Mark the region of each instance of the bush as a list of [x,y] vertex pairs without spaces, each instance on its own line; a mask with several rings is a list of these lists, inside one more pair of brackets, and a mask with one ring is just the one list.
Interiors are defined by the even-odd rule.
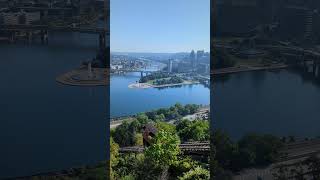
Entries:
[[209,180],[210,178],[210,176],[209,171],[200,167],[196,167],[195,169],[191,170],[186,173],[183,174],[183,176],[178,178],[180,180]]

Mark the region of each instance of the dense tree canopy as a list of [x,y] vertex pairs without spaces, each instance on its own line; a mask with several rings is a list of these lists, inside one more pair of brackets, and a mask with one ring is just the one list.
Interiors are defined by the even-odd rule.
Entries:
[[197,141],[205,141],[209,140],[210,135],[209,130],[209,122],[207,121],[201,120],[197,120],[191,121],[184,119],[185,120],[181,120],[177,125],[177,128],[178,134],[183,141],[192,141],[190,140]]
[[178,135],[172,134],[163,130],[160,130],[157,134],[155,138],[152,139],[152,145],[145,150],[145,156],[153,161],[155,165],[162,166],[168,166],[172,165],[176,160],[177,162],[177,156],[180,152],[179,146],[180,142]]
[[[124,122],[116,128],[111,130],[112,139],[111,140],[111,172],[113,179],[139,179],[152,180],[158,177],[161,177],[166,174],[170,175],[170,178],[176,179],[181,178],[189,179],[195,177],[204,178],[208,177],[206,167],[197,161],[191,159],[190,157],[182,155],[179,147],[180,139],[187,140],[199,140],[208,139],[209,135],[209,121],[197,120],[191,122],[187,120],[179,121],[181,123],[175,124],[166,123],[169,120],[179,120],[183,116],[197,112],[200,106],[194,105],[182,105],[177,103],[173,106],[168,108],[163,108],[149,112],[144,113],[140,113]],[[146,147],[142,154],[118,154],[119,147],[140,145],[142,145],[143,136],[142,138],[143,125],[153,123],[157,130],[156,136],[152,138],[150,146]],[[178,135],[178,128],[185,133],[179,133],[180,137]],[[190,137],[194,135],[195,139]]]
[[143,77],[138,81],[141,83],[145,83],[151,80],[159,79],[168,78],[170,77],[170,74],[168,73],[160,72],[157,72],[153,73],[149,75]]

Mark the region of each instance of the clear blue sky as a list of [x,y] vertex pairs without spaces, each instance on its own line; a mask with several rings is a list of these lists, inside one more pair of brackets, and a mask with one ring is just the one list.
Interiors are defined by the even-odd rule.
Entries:
[[197,50],[203,49],[209,52],[210,42],[210,0],[111,0],[110,19],[110,47],[112,52],[155,52],[159,53],[166,52],[190,52],[192,49]]

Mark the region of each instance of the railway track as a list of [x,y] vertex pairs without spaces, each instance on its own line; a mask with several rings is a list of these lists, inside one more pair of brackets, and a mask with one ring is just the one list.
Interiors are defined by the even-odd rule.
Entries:
[[[184,143],[179,145],[180,149],[183,154],[209,154],[210,152],[210,146],[209,142],[198,142],[194,143],[188,142],[189,143]],[[145,148],[142,146],[133,146],[131,147],[123,147],[119,149],[119,152],[122,153],[141,153],[143,152]]]

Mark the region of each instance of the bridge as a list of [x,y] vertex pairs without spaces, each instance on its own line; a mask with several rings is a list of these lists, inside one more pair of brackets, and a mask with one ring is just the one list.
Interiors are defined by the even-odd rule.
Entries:
[[[190,142],[188,143],[184,143],[179,145],[179,147],[181,151],[183,154],[194,155],[209,155],[210,151],[210,143],[208,142]],[[143,153],[145,149],[143,146],[135,146],[131,147],[123,147],[119,149],[119,152],[122,153]]]
[[71,32],[76,32],[94,34],[101,34],[103,33],[109,35],[109,30],[99,27],[87,27],[71,26],[73,25],[67,26],[59,26],[41,25],[25,25],[21,24],[13,25],[7,25],[1,24],[0,26],[0,30],[5,31],[19,31],[23,30],[25,31],[40,30],[51,31],[55,31],[64,32],[62,31]]
[[71,11],[74,9],[70,7],[53,7],[41,6],[37,7],[33,6],[18,6],[16,7],[12,7],[9,9],[18,10],[27,10],[42,11]]
[[105,49],[106,45],[106,38],[107,34],[109,37],[110,33],[106,28],[95,27],[91,27],[87,26],[88,27],[70,26],[60,26],[40,25],[20,25],[22,24],[16,25],[7,25],[1,24],[0,27],[0,31],[12,32],[11,33],[11,42],[15,42],[15,32],[25,31],[30,42],[32,38],[33,31],[40,31],[40,34],[42,42],[48,43],[48,33],[49,31],[68,32],[75,32],[93,34],[99,34],[99,49]]
[[156,72],[160,72],[158,71],[143,70],[141,69],[119,69],[117,70],[112,70],[119,73],[125,73],[136,72],[140,72],[140,76],[143,77],[145,73],[146,75]]

